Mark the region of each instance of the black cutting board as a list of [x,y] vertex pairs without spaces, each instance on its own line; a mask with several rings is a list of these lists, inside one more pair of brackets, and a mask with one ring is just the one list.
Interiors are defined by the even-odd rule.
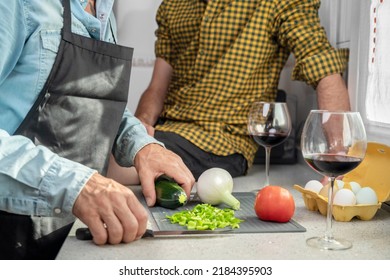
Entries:
[[[240,210],[235,211],[235,216],[240,219],[245,220],[240,223],[240,228],[228,232],[229,234],[240,233],[266,233],[289,232],[304,232],[307,230],[298,223],[292,219],[288,222],[284,223],[270,222],[260,220],[256,215],[253,206],[254,206],[255,194],[251,192],[236,192],[232,194],[241,202]],[[157,206],[149,208],[152,217],[158,229],[156,230],[167,231],[175,231],[186,230],[186,227],[171,223],[166,217],[167,216],[183,210],[190,210],[195,206],[201,202],[196,199],[191,199],[185,206],[172,210]],[[221,208],[228,207],[222,204],[217,207]]]

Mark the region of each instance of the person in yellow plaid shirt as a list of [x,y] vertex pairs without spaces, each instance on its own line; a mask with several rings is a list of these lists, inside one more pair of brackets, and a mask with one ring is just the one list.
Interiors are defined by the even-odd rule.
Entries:
[[291,77],[296,80],[302,80],[316,88],[318,96],[318,107],[322,109],[350,110],[348,92],[341,75],[348,63],[348,50],[343,49],[337,50],[330,45],[318,16],[320,0],[164,0],[159,7],[156,18],[158,25],[156,32],[157,40],[155,45],[156,61],[151,83],[141,97],[135,114],[146,126],[150,134],[165,144],[167,148],[179,154],[197,179],[204,170],[217,166],[228,170],[233,177],[245,174],[253,162],[258,146],[247,133],[247,118],[250,105],[255,101],[273,101],[276,95],[280,74],[291,52],[295,55],[296,63]]

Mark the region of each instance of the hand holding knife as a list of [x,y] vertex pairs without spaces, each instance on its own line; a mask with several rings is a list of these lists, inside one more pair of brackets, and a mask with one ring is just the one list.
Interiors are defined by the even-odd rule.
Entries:
[[[167,236],[171,236],[192,235],[208,235],[221,234],[226,233],[232,231],[232,229],[207,230],[175,230],[159,231],[155,231],[151,229],[147,229],[142,238],[149,238]],[[92,234],[88,228],[78,228],[76,231],[76,238],[80,240],[92,240],[93,238]]]

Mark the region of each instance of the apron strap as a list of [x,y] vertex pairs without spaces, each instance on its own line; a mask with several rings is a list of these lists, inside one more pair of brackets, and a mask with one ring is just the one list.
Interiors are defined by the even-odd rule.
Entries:
[[62,32],[66,32],[71,33],[71,13],[70,4],[70,0],[64,0],[62,1],[64,9],[64,13],[63,17],[64,19]]

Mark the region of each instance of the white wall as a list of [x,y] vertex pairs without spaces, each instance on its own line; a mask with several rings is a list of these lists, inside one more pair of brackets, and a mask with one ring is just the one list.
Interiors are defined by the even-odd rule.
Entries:
[[142,93],[149,84],[155,59],[154,50],[154,43],[155,39],[154,32],[156,28],[155,15],[161,0],[116,0],[114,11],[116,15],[118,31],[118,43],[127,46],[134,48],[133,61],[133,66],[131,75],[129,99],[128,106],[131,111],[135,112],[138,101]]

